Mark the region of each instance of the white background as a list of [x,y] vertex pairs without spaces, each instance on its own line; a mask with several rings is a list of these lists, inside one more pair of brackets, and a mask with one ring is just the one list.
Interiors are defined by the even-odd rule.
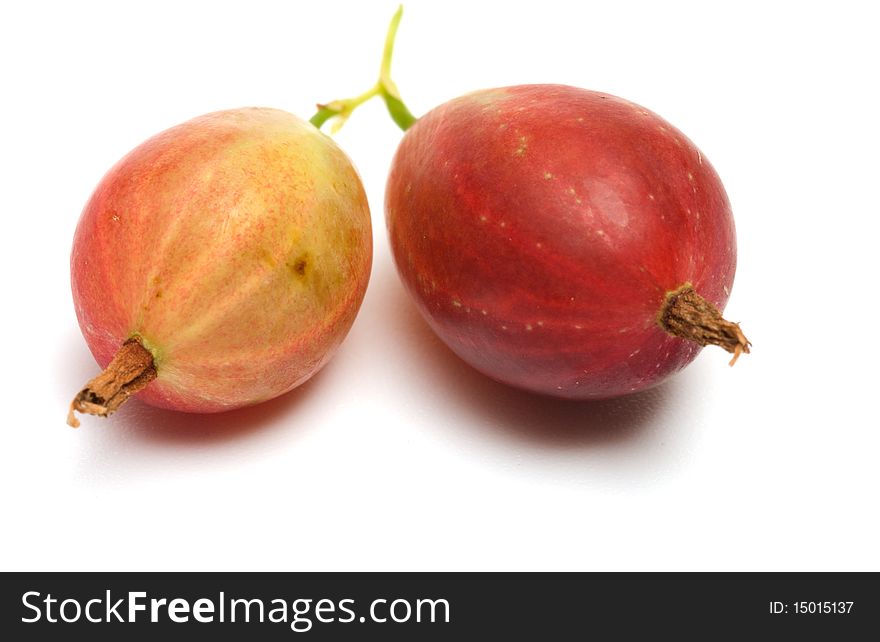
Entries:
[[336,137],[360,169],[372,207],[376,245],[371,284],[356,324],[332,363],[309,383],[278,401],[224,415],[192,416],[156,410],[134,401],[108,421],[86,418],[78,431],[64,425],[69,399],[97,370],[76,325],[69,289],[68,256],[78,214],[101,175],[126,151],[164,128],[208,111],[250,105],[275,106],[309,118],[315,102],[357,94],[373,83],[392,2],[47,2],[5,4],[0,17],[2,229],[3,436],[0,466],[0,568],[7,570],[602,569],[880,569],[878,514],[878,225],[880,184],[876,30],[865,3],[547,2],[534,3],[408,2],[397,45],[394,75],[416,115],[469,90],[507,84],[554,81],[611,92],[654,109],[694,139],[720,172],[734,205],[740,245],[739,271],[726,316],[741,322],[755,349],[731,370],[724,352],[711,347],[670,383],[640,396],[588,405],[532,397],[489,381],[458,361],[428,330],[403,292],[390,259],[382,212],[384,179],[400,134],[377,101],[362,108]]

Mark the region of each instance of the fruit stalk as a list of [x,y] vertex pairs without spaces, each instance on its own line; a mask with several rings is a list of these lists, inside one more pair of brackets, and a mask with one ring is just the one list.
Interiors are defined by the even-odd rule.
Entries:
[[87,383],[72,401],[66,423],[75,428],[81,425],[74,412],[106,417],[116,411],[132,395],[145,387],[156,378],[157,372],[152,355],[140,342],[137,338],[131,338],[125,342],[104,371]]
[[328,121],[334,121],[330,132],[337,132],[357,107],[377,96],[382,98],[392,119],[403,132],[410,128],[417,120],[404,103],[394,82],[391,77],[391,64],[395,39],[404,8],[400,5],[392,18],[386,36],[380,68],[379,78],[371,88],[356,97],[336,100],[323,104],[317,104],[318,111],[311,117],[309,122],[319,129]]
[[734,355],[728,365],[733,366],[741,354],[750,352],[751,343],[745,337],[738,324],[725,320],[715,306],[697,293],[690,285],[686,284],[680,288],[667,294],[666,300],[659,316],[659,324],[667,332],[673,335],[696,343],[702,346],[711,345],[719,346]]

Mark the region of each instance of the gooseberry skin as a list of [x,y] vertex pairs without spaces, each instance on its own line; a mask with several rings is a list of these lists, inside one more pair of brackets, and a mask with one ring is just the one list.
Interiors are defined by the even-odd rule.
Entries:
[[736,263],[736,236],[730,204],[719,177],[706,158],[684,134],[648,109],[611,95],[560,85],[524,85],[479,91],[450,101],[424,115],[407,131],[395,155],[386,190],[386,221],[395,263],[406,288],[430,327],[457,355],[478,370],[499,381],[542,394],[575,399],[615,397],[651,387],[693,361],[701,346],[668,334],[658,322],[669,293],[688,285],[722,311],[732,288]]
[[103,178],[86,205],[76,229],[71,258],[72,291],[78,321],[89,348],[103,369],[126,340],[135,337],[152,353],[158,377],[137,395],[154,406],[192,412],[219,412],[271,399],[306,381],[328,361],[352,325],[368,284],[372,255],[370,213],[361,181],[348,158],[328,137],[309,124],[282,110],[246,108],[207,114],[170,129],[146,141],[120,160]]

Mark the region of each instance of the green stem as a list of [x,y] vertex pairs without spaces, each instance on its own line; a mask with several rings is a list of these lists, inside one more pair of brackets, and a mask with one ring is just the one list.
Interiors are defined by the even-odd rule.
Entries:
[[384,102],[393,121],[404,131],[413,125],[417,119],[409,110],[401,99],[399,92],[391,77],[391,63],[396,35],[403,10],[402,4],[392,18],[386,37],[380,69],[379,79],[370,89],[356,97],[333,101],[328,104],[318,104],[318,110],[310,120],[313,125],[319,129],[329,120],[335,119],[331,132],[337,132],[356,108],[376,96],[381,97]]

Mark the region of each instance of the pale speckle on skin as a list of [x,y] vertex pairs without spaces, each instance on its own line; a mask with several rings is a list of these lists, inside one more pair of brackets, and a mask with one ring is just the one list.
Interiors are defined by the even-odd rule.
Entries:
[[730,292],[729,289],[727,285],[725,285],[724,284],[723,289],[726,295],[730,296]]
[[631,358],[638,354],[640,351],[640,349],[637,349],[630,353],[629,357]]
[[561,386],[557,386],[557,390],[561,390],[564,388]]
[[503,130],[507,128],[509,124],[505,123],[501,123],[499,126],[499,130]]
[[542,248],[543,246],[541,242],[537,242],[536,245],[537,248]]
[[505,221],[501,221],[499,224],[502,228],[506,227],[506,223]]
[[517,148],[514,153],[515,155],[520,156],[524,156],[527,148],[527,140],[525,136],[519,136],[519,143]]
[[553,174],[551,172],[547,171],[546,170],[543,174],[543,178],[547,180],[549,180],[553,178]]
[[698,149],[697,151],[698,157],[698,161],[701,166],[703,164],[701,152]]
[[487,217],[485,215],[481,215],[479,218],[479,219],[481,222],[485,222],[487,221]]
[[120,219],[118,215],[114,214],[111,218],[114,222],[118,222]]
[[452,305],[456,307],[462,307],[462,305],[460,301],[455,299],[452,300]]
[[501,328],[501,329],[506,331],[507,329],[508,331],[508,327],[506,325],[502,325]]
[[531,324],[527,324],[526,323],[525,328],[527,331],[531,331],[533,330],[533,326]]
[[688,179],[691,183],[692,182],[694,181],[694,177],[692,173],[690,172],[687,173]]
[[481,312],[482,315],[485,316],[489,313],[487,311],[486,309],[482,309]]
[[584,118],[582,117],[578,117],[577,120],[577,122],[582,122],[580,123],[584,122]]
[[605,232],[602,230],[600,229],[596,231],[597,235],[604,237],[605,236]]
[[655,200],[655,196],[654,195],[649,193],[647,197],[648,197],[649,200],[653,201]]
[[543,327],[544,325],[543,321],[538,321],[537,324],[539,327]]
[[574,324],[573,327],[578,330],[584,329],[583,328],[583,326],[579,324]]

